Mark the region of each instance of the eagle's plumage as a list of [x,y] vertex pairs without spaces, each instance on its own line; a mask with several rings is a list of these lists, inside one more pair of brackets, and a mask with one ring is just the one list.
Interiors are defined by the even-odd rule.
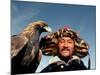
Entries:
[[[12,68],[12,73],[22,73],[26,72],[27,74],[27,70],[30,70],[29,73],[30,71],[34,72],[34,69],[37,69],[34,67],[32,67],[34,63],[35,62],[36,68],[37,66],[35,61],[37,61],[37,63],[40,59],[40,56],[38,59],[38,55],[40,55],[39,52],[40,54],[39,47],[39,38],[41,33],[44,32],[51,31],[51,30],[48,26],[44,21],[38,21],[36,22],[30,23],[20,34],[12,36],[11,39],[11,52]],[[29,67],[30,66],[31,64],[31,67]],[[31,68],[31,70],[29,69]]]

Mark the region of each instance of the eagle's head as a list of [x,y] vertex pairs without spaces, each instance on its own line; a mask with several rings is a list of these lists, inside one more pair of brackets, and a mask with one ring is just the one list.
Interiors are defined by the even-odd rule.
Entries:
[[43,21],[36,21],[38,22],[34,22],[35,28],[39,30],[41,32],[51,32],[52,30],[51,29],[48,25],[48,24]]
[[37,31],[41,34],[43,32],[52,32],[51,28],[48,26],[48,24],[43,21],[38,21],[30,23],[29,23],[25,29],[24,29],[22,33],[21,31],[21,35],[23,35],[27,37],[27,38],[31,37],[32,34],[36,34],[36,30]]
[[37,22],[33,22],[28,25],[24,30],[25,31],[31,32],[35,30],[34,29],[39,31],[42,32],[51,32],[52,31],[50,27],[49,28],[48,24],[43,21],[35,21]]

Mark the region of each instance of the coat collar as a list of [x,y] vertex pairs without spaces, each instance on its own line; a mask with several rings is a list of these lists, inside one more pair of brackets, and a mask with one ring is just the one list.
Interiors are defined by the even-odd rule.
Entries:
[[[56,63],[54,62],[62,61],[58,56],[55,56],[49,60],[49,64]],[[67,64],[72,61],[73,60],[78,60],[80,63],[80,58],[78,56],[74,55],[72,57],[68,62],[68,63],[65,64]],[[66,63],[64,61],[62,62]]]

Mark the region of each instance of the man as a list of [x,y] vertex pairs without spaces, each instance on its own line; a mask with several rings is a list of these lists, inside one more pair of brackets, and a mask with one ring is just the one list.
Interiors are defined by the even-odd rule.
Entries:
[[[80,70],[87,70],[86,66],[84,64],[81,60],[80,58],[85,57],[88,53],[88,46],[84,40],[83,40],[78,36],[76,32],[69,28],[65,27],[59,30],[55,33],[46,37],[45,42],[48,42],[48,38],[49,39],[49,43],[47,43],[45,44],[45,48],[43,49],[46,49],[44,52],[46,56],[46,53],[55,52],[54,50],[50,50],[52,51],[48,50],[51,49],[50,46],[47,46],[49,48],[46,48],[46,44],[47,45],[51,45],[50,41],[54,42],[52,43],[55,44],[53,43],[57,44],[53,46],[52,44],[52,49],[54,46],[57,47],[56,51],[56,55],[54,56],[55,57],[51,59],[48,66],[41,71],[42,72],[52,72],[65,71]],[[55,54],[51,53],[52,54],[54,55]],[[55,40],[57,41],[54,41]]]

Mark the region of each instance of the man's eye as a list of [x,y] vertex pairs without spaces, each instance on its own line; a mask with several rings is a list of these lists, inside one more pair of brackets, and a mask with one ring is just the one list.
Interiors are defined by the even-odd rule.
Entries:
[[64,43],[64,41],[60,41],[60,43]]
[[60,43],[63,43],[63,41],[60,41]]
[[73,42],[69,42],[67,43],[71,43]]
[[71,40],[69,40],[68,43],[73,43],[73,41]]

